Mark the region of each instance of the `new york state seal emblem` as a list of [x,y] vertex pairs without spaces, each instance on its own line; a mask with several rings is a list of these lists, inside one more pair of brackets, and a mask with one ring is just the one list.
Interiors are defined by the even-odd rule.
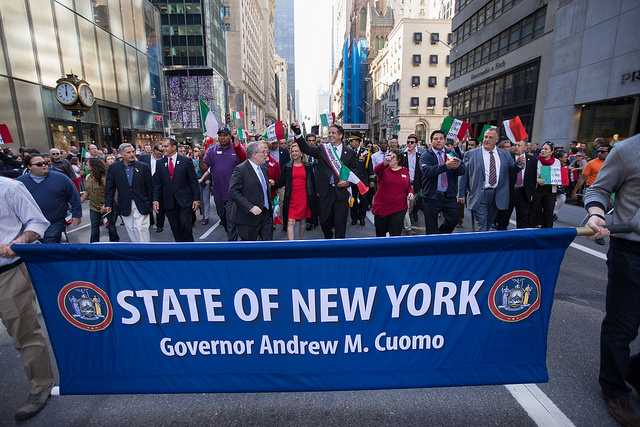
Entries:
[[106,293],[101,289],[90,282],[76,281],[65,285],[58,294],[58,305],[61,312],[65,319],[78,328],[88,331],[100,331],[108,327],[112,320],[113,316],[113,310],[109,299]]
[[517,322],[526,318],[540,307],[540,283],[538,277],[531,271],[514,271],[504,275],[498,279],[491,289],[488,303],[490,309],[494,316],[503,321],[508,322]]

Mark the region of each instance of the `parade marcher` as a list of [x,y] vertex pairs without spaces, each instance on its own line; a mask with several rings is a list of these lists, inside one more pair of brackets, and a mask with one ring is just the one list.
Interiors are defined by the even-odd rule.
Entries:
[[549,166],[555,168],[561,168],[560,161],[554,155],[553,143],[547,141],[541,146],[539,155],[537,161],[537,185],[529,208],[528,221],[529,228],[534,228],[538,226],[538,220],[540,212],[542,211],[542,228],[553,228],[553,211],[555,206],[556,196],[558,185],[545,182],[541,177],[542,166]]
[[[459,208],[456,196],[458,192],[458,177],[465,174],[466,168],[454,151],[444,147],[446,138],[445,133],[440,130],[435,130],[430,135],[431,147],[420,158],[420,169],[422,173],[422,188],[423,210],[425,218],[425,234],[447,234],[453,232],[459,220]],[[438,218],[440,214],[443,218],[442,224],[438,227]]]
[[578,200],[578,191],[580,191],[585,183],[588,187],[594,183],[598,175],[599,171],[612,148],[608,145],[601,145],[596,152],[597,158],[589,161],[583,169],[571,195],[572,199]]
[[31,243],[43,236],[50,225],[30,193],[21,182],[0,176],[0,242],[0,317],[8,333],[13,340],[14,347],[19,351],[24,371],[30,383],[30,393],[26,402],[15,414],[16,420],[23,420],[34,416],[46,406],[54,381],[54,377],[45,334],[39,323],[36,310],[37,304],[35,294],[25,265],[12,249],[12,244]]
[[498,140],[498,132],[492,128],[485,132],[481,149],[466,152],[463,159],[467,172],[459,177],[458,202],[465,203],[468,190],[468,207],[471,211],[474,231],[488,231],[499,210],[504,210],[508,208],[510,191],[509,184],[509,174],[517,172],[525,160],[523,156],[519,156],[515,162],[510,153],[496,148]]
[[270,186],[267,168],[263,166],[268,158],[268,149],[266,143],[260,142],[250,142],[246,148],[247,160],[236,167],[230,180],[229,193],[233,203],[233,217],[240,238],[245,241],[272,240],[273,236],[272,216],[273,209],[270,197]]
[[246,154],[240,146],[239,142],[234,141],[229,128],[223,127],[218,130],[218,142],[209,146],[205,153],[204,161],[208,166],[212,181],[212,191],[216,207],[216,211],[222,226],[227,233],[228,241],[235,241],[238,237],[236,228],[233,222],[232,213],[232,202],[228,192],[230,179],[235,167],[246,160]]
[[417,212],[422,208],[422,197],[417,194],[421,194],[422,182],[422,173],[420,167],[420,160],[422,153],[417,150],[418,139],[416,134],[410,134],[407,138],[407,147],[404,153],[404,160],[402,165],[409,171],[412,186],[415,198],[408,203],[408,209],[404,219],[404,230],[407,235],[412,235],[411,220],[418,221],[418,217]]
[[629,399],[630,390],[625,381],[629,383],[636,391],[640,393],[640,358],[638,354],[630,357],[630,344],[637,337],[640,324],[640,312],[637,305],[640,300],[640,163],[638,156],[640,149],[640,134],[617,143],[615,148],[608,156],[601,169],[595,182],[586,190],[584,198],[585,207],[589,214],[588,226],[597,233],[589,238],[603,238],[609,235],[609,231],[603,227],[606,223],[605,214],[611,194],[616,192],[611,224],[631,225],[633,232],[611,236],[607,255],[608,277],[606,300],[606,314],[602,324],[600,338],[600,366],[599,381],[604,399],[610,413],[617,421],[626,426],[640,426],[640,419]]
[[[556,198],[555,205],[553,212],[553,220],[556,221],[558,220],[558,214],[560,210],[564,205],[566,201],[568,188],[566,185],[558,186],[558,190],[556,194]],[[563,150],[559,150],[555,152],[555,156],[560,162],[561,167],[564,167],[568,169],[568,153]]]
[[388,143],[386,139],[381,139],[378,145],[380,150],[372,154],[372,165],[374,169],[379,164],[383,162],[387,154],[389,147]]
[[302,152],[319,159],[319,163],[316,176],[316,181],[319,198],[319,209],[320,221],[325,239],[338,238],[344,238],[346,234],[346,227],[349,211],[349,191],[345,188],[349,185],[349,181],[341,180],[334,167],[344,165],[351,170],[356,170],[357,166],[356,152],[343,143],[344,131],[342,127],[336,124],[329,127],[328,143],[315,147],[310,147],[303,138],[297,120],[291,126],[292,131],[296,134],[295,140],[299,145]]
[[299,220],[299,226],[298,239],[303,239],[304,234],[306,227],[307,218],[311,218],[316,215],[314,202],[316,193],[315,179],[311,166],[306,160],[306,155],[302,153],[297,143],[293,143],[290,149],[291,160],[285,165],[284,172],[273,186],[277,188],[285,187],[284,201],[281,204],[282,208],[281,213],[283,221],[287,223],[287,236],[289,240],[294,240],[294,229],[296,220]]
[[[153,148],[152,154],[145,153],[141,154],[140,161],[150,167],[152,178],[157,170],[158,161],[164,157],[164,149],[162,144],[156,144]],[[166,217],[165,213],[163,197],[160,194],[159,203],[159,208],[157,213],[152,211],[150,214],[150,226],[155,224],[157,233],[164,231],[165,217]],[[107,156],[107,163],[109,160],[109,156]]]
[[62,234],[66,228],[66,218],[69,204],[71,205],[72,221],[75,227],[81,223],[82,211],[82,205],[80,201],[80,196],[73,183],[67,176],[59,172],[50,170],[42,157],[38,155],[31,155],[24,160],[28,173],[16,178],[24,184],[31,194],[50,224],[40,239],[41,243],[60,243]]
[[61,151],[56,148],[52,148],[49,153],[50,155],[52,168],[57,171],[63,173],[69,177],[73,182],[76,178],[76,174],[73,169],[69,161],[61,156]]
[[412,199],[414,198],[408,170],[405,167],[401,166],[404,155],[399,149],[390,149],[382,163],[376,166],[374,170],[378,180],[378,190],[373,205],[372,211],[375,219],[374,223],[377,237],[385,237],[387,232],[392,236],[400,236],[402,232],[404,217],[407,210],[407,199]]
[[104,201],[106,177],[106,168],[103,162],[98,159],[90,158],[87,162],[87,169],[90,173],[86,182],[86,190],[81,197],[81,203],[87,199],[91,200],[89,208],[91,229],[90,243],[100,242],[100,225],[104,214],[107,221],[106,226],[109,236],[109,242],[119,242],[119,238],[115,224],[115,220],[113,212],[107,213],[105,208]]
[[206,226],[209,222],[210,216],[211,184],[210,174],[208,172],[208,167],[204,161],[205,150],[197,144],[193,148],[193,157],[192,159],[200,187],[201,197],[201,202],[200,209],[202,213],[202,224]]
[[158,163],[156,173],[153,177],[153,211],[157,213],[159,209],[159,200],[162,195],[165,205],[166,215],[169,221],[175,242],[193,242],[192,221],[192,211],[196,211],[200,204],[200,190],[192,160],[177,153],[178,142],[172,138],[164,138],[162,141],[165,157]]
[[[361,147],[361,137],[357,135],[350,136],[350,147],[356,152],[357,168],[353,171],[363,183],[371,188],[374,186],[375,180],[372,163],[368,151],[363,147]],[[363,195],[359,193],[358,187],[354,184],[351,185],[353,200],[353,204],[350,209],[351,213],[351,225],[355,225],[359,222],[362,227],[366,225],[365,219],[368,206],[368,192]]]

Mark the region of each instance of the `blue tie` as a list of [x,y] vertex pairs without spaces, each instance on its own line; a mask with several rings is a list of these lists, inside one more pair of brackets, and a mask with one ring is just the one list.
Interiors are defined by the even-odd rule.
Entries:
[[258,175],[263,189],[264,199],[264,207],[267,208],[269,207],[269,204],[267,192],[267,186],[262,169],[258,166]]

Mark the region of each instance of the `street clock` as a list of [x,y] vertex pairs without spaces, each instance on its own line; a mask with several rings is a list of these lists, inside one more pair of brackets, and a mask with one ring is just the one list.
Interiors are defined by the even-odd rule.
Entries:
[[83,115],[90,110],[95,100],[93,92],[87,81],[80,79],[75,74],[71,73],[57,80],[57,85],[55,91],[56,98],[61,103],[62,107],[72,113],[76,120],[80,120]]
[[78,91],[75,85],[69,82],[64,81],[58,84],[55,91],[56,97],[61,104],[69,106],[75,104],[78,98]]
[[78,87],[78,96],[81,103],[87,107],[91,107],[94,102],[94,96],[93,92],[87,83],[80,83]]

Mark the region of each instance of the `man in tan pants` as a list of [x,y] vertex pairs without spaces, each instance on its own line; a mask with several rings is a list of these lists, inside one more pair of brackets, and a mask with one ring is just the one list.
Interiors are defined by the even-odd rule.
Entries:
[[24,263],[11,248],[13,244],[33,242],[43,235],[49,224],[31,195],[22,183],[0,176],[0,252],[0,317],[21,356],[24,369],[31,386],[27,401],[15,414],[16,420],[23,420],[34,416],[46,406],[54,380],[46,338],[37,318],[35,294]]

